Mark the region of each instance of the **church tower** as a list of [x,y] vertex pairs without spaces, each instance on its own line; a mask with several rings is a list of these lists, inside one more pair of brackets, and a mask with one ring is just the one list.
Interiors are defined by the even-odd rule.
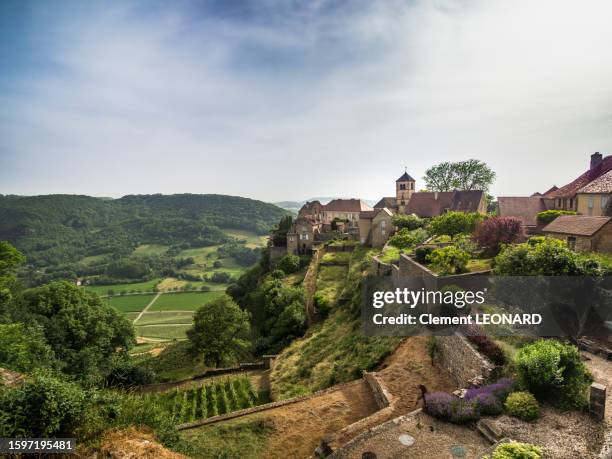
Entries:
[[415,180],[405,171],[403,175],[398,179],[396,181],[396,201],[399,213],[402,214],[404,213],[405,207],[415,190]]

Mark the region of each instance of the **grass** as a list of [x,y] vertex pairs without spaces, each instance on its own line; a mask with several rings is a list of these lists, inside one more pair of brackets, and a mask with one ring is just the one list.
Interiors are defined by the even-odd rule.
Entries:
[[152,300],[155,296],[155,294],[143,294],[141,295],[131,295],[111,297],[106,299],[107,302],[117,310],[124,313],[135,312],[139,312],[143,310]]
[[391,246],[387,246],[384,251],[379,257],[379,260],[385,263],[390,263],[398,261],[400,258],[401,251],[399,248]]
[[193,320],[193,312],[188,312],[165,311],[161,312],[146,312],[137,323],[137,325],[146,325],[169,324],[191,324]]
[[319,267],[317,281],[317,292],[328,300],[332,304],[334,304],[342,290],[343,282],[346,278],[347,270],[346,266],[325,265]]
[[216,291],[214,292],[200,292],[170,293],[162,294],[149,310],[150,312],[159,311],[164,311],[187,310],[194,311],[204,304],[225,294],[223,291]]
[[467,268],[470,272],[474,272],[487,270],[491,269],[492,259],[488,258],[486,259],[470,259],[467,264]]
[[181,280],[171,277],[162,280],[156,287],[158,291],[162,292],[169,291],[175,288],[182,288],[189,283],[183,280]]
[[326,253],[322,258],[320,262],[322,264],[341,264],[348,265],[351,257],[351,252],[336,252],[334,253]]
[[186,430],[181,432],[181,447],[179,451],[190,457],[201,459],[214,459],[225,458],[229,459],[248,458],[256,459],[264,457],[268,438],[274,434],[274,426],[259,417],[247,417],[249,418],[238,419],[218,424],[214,424],[195,429]]
[[181,339],[186,339],[186,332],[192,325],[167,325],[157,326],[148,325],[144,326],[136,325],[135,328],[137,336],[140,336],[148,338],[155,338],[168,340]]
[[134,250],[133,255],[139,256],[160,255],[166,252],[170,247],[166,245],[152,244],[143,244],[138,246]]
[[256,233],[244,230],[224,229],[224,233],[231,237],[235,238],[239,241],[245,241],[245,246],[250,248],[263,247],[267,244],[268,239],[268,235],[257,235]]
[[132,283],[111,285],[88,285],[84,287],[87,291],[91,292],[96,293],[103,296],[107,295],[109,290],[112,290],[115,294],[121,292],[129,292],[135,290],[143,292],[151,292],[155,291],[155,287],[160,280],[161,279],[157,278],[148,281]]

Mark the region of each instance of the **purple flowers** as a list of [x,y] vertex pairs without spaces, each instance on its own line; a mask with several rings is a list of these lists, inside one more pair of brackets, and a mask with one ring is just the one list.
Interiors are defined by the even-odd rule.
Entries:
[[477,388],[468,389],[463,399],[444,392],[435,392],[425,394],[425,411],[429,414],[439,419],[458,424],[466,423],[475,421],[484,415],[499,415],[503,410],[503,403],[510,392],[514,383],[511,379],[506,378],[502,378],[495,383]]

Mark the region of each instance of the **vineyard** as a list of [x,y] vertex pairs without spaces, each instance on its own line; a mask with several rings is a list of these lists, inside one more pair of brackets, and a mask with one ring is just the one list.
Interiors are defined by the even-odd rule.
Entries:
[[177,389],[163,394],[152,396],[158,399],[159,404],[169,413],[177,424],[185,423],[252,407],[267,401],[262,399],[252,386],[250,379],[245,376],[236,378],[184,390]]

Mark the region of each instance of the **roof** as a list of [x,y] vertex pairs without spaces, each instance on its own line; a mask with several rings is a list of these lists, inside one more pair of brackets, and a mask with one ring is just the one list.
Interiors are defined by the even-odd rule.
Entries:
[[558,190],[559,188],[555,185],[552,186],[552,187],[543,193],[542,194],[542,195],[547,196],[547,195],[552,193]]
[[373,209],[360,199],[334,199],[322,207],[322,211],[352,212],[359,212],[373,210]]
[[405,213],[409,215],[413,213],[420,217],[431,217],[439,215],[447,210],[467,212],[478,212],[481,201],[484,197],[484,192],[480,190],[470,190],[468,191],[436,192],[419,192],[413,193],[405,208]]
[[393,208],[397,206],[396,199],[395,197],[384,197],[374,205],[374,209],[387,208]]
[[387,208],[380,208],[376,209],[369,211],[364,211],[360,213],[360,219],[371,219],[375,218],[378,214],[382,212],[388,214],[389,216],[393,216],[394,215],[392,211]]
[[401,177],[396,180],[396,182],[409,181],[416,181],[406,172],[404,172],[404,173]]
[[552,198],[573,197],[577,192],[579,190],[588,184],[609,171],[612,170],[612,155],[609,155],[602,159],[601,163],[594,168],[586,171],[573,181],[566,185],[550,193],[547,197]]
[[598,216],[568,215],[561,215],[554,220],[543,229],[544,232],[566,234],[584,236],[592,236],[597,232],[612,219],[612,217]]
[[537,226],[537,213],[548,210],[544,198],[537,196],[532,197],[498,197],[498,201],[499,215],[503,217],[515,217],[522,221],[524,226]]
[[612,193],[612,170],[610,170],[577,191],[579,193]]

